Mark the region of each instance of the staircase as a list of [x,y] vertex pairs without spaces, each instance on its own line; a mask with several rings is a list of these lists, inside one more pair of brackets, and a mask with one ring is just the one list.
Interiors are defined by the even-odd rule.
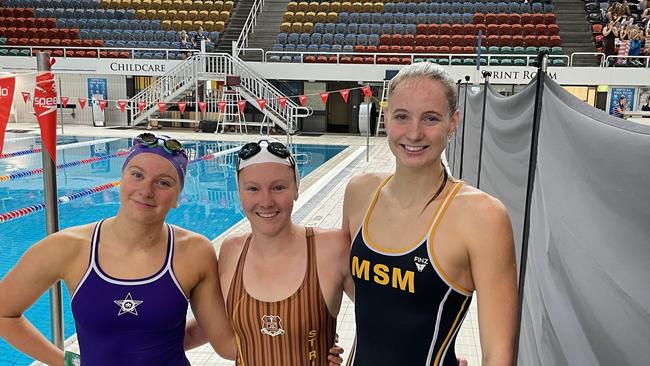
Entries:
[[[554,0],[555,12],[562,42],[563,51],[566,55],[570,55],[575,52],[596,52],[596,48],[591,31],[591,26],[588,21],[584,7],[585,2],[578,0]],[[596,56],[578,56],[574,57],[573,66],[599,66],[600,64]]]
[[[265,50],[270,49],[277,42],[277,38],[284,14],[286,11],[289,0],[265,0],[260,12],[264,16],[259,17],[253,32],[249,34],[248,45],[246,48],[260,48]],[[260,61],[259,57],[259,53],[252,54],[257,58],[256,61]],[[251,57],[250,53],[247,57]]]
[[[286,99],[286,105],[283,109],[278,99],[285,96],[277,88],[257,74],[238,58],[226,53],[215,54],[195,54],[161,77],[129,101],[129,108],[131,112],[132,124],[136,125],[145,121],[155,113],[159,113],[157,102],[170,102],[182,96],[198,82],[206,80],[220,80],[225,81],[226,76],[235,75],[240,76],[241,84],[236,87],[241,95],[253,106],[262,112],[273,124],[290,133],[294,133],[298,118],[310,116],[311,109],[300,106],[290,99]],[[263,109],[259,107],[258,99],[266,99],[266,104]],[[144,102],[145,105],[141,113],[137,106],[138,102]]]
[[253,6],[254,2],[253,0],[238,0],[232,12],[228,23],[224,31],[224,34],[214,52],[221,53],[232,53],[232,42],[237,40]]

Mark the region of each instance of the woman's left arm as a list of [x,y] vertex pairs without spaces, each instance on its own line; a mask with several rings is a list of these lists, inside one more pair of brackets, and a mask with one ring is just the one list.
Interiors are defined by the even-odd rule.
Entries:
[[482,365],[514,365],[514,341],[516,329],[517,313],[517,296],[516,267],[512,228],[510,220],[506,209],[500,201],[487,195],[481,195],[477,200],[477,206],[470,223],[466,227],[469,234],[468,248],[472,278],[476,290],[477,298],[480,341],[482,353]]

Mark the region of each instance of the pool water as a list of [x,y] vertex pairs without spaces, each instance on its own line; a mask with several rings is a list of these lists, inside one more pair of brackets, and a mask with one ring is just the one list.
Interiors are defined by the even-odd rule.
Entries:
[[[234,167],[236,155],[232,153],[227,155],[190,164],[179,206],[168,214],[167,222],[192,230],[212,239],[218,236],[243,218],[236,189]],[[4,276],[31,245],[45,237],[45,210],[37,212],[0,224],[0,278]],[[124,157],[117,157],[94,163],[69,167],[57,171],[58,196],[68,195],[93,187],[119,180]],[[92,222],[115,215],[119,205],[119,188],[112,188],[59,205],[59,223],[60,229]],[[57,164],[63,164],[93,157],[109,155],[128,148],[132,142],[128,139],[58,137],[56,145],[71,145],[57,152]],[[0,214],[44,202],[43,178],[41,174],[0,182]],[[300,175],[305,176],[345,148],[337,145],[295,145],[294,150],[298,163]],[[0,176],[43,167],[40,153],[0,159]],[[49,296],[46,292],[25,314],[28,319],[47,337],[51,336]],[[235,143],[199,141],[193,141],[185,144],[190,160],[240,145]],[[40,138],[24,139],[25,135],[8,135],[2,153],[6,153],[40,147]],[[16,351],[4,341],[0,340],[0,365],[29,365],[32,360]],[[68,292],[63,285],[64,326],[66,339],[75,333]],[[99,141],[93,145],[86,145],[92,140]]]

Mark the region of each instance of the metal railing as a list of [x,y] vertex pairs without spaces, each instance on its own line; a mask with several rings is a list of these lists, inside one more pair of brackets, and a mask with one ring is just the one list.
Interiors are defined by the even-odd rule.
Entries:
[[[622,56],[612,55],[605,58],[603,62],[605,67],[629,66],[634,67],[634,65],[631,65],[631,61],[637,60],[644,60],[643,65],[644,68],[648,68],[650,64],[650,56]],[[618,63],[619,59],[624,60],[623,63]]]
[[[190,49],[179,49],[157,48],[150,48],[98,47],[85,47],[81,46],[77,47],[67,46],[36,46],[8,45],[0,45],[0,49],[27,49],[30,51],[30,55],[18,55],[22,57],[35,57],[35,51],[47,51],[62,50],[64,54],[60,57],[67,58],[89,58],[91,57],[77,56],[68,56],[66,51],[95,51],[96,55],[91,58],[109,58],[107,57],[101,57],[100,53],[101,51],[110,52],[114,51],[119,52],[129,52],[129,59],[136,59],[136,52],[149,53],[164,53],[165,56],[164,60],[179,60],[178,58],[170,57],[170,54],[175,53],[196,53],[200,50]],[[140,57],[139,59],[145,59]]]
[[239,50],[248,47],[248,37],[250,33],[254,32],[254,29],[257,24],[257,15],[259,11],[260,11],[264,4],[264,0],[255,0],[255,1],[238,38],[236,42],[233,44],[232,55],[236,57],[239,55]]

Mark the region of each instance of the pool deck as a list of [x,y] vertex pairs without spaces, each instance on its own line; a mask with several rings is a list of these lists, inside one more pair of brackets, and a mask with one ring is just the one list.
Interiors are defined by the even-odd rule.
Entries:
[[[350,147],[328,161],[301,181],[301,195],[295,206],[293,220],[304,225],[326,227],[340,227],[345,186],[352,176],[368,172],[390,172],[394,167],[394,160],[384,137],[370,137],[369,142],[369,161],[366,161],[366,137],[338,134],[325,134],[317,136],[293,136],[293,143],[302,144],[332,144],[349,146]],[[457,355],[468,360],[469,365],[480,365],[481,355],[476,304],[473,300],[469,311],[457,336],[456,351]],[[345,349],[344,358],[346,360],[354,338],[354,304],[344,295],[338,319],[337,331],[339,335],[340,345]],[[58,135],[132,138],[145,129],[120,129],[71,125],[65,125],[63,134],[58,130]],[[243,135],[233,133],[225,134],[195,133],[188,129],[175,129],[168,128],[155,132],[169,134],[180,140],[251,141],[260,135],[255,134]],[[208,344],[187,353],[192,365],[234,365],[233,361],[224,360],[217,355]],[[235,232],[240,232],[247,229],[246,222],[241,222],[212,241],[217,249],[225,236]],[[18,124],[12,123],[7,126],[7,130],[33,130],[38,133],[38,126],[34,124]],[[66,349],[79,350],[74,336],[66,341]],[[286,135],[276,135],[280,141],[286,142]]]

